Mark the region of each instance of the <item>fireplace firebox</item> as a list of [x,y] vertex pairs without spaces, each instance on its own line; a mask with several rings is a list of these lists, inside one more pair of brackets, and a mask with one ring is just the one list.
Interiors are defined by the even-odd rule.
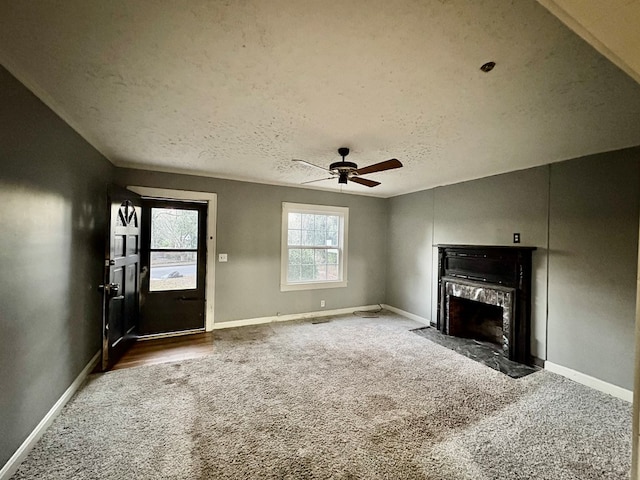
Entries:
[[531,365],[530,347],[532,253],[536,247],[523,247],[452,245],[439,245],[438,280],[439,290],[437,328],[445,334],[491,342],[508,359]]

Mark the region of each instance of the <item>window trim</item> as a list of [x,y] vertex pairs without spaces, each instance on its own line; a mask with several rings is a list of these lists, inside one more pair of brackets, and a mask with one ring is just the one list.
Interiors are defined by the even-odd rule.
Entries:
[[[348,244],[348,225],[349,207],[344,207],[284,202],[282,203],[281,254],[281,277],[280,288],[281,292],[290,291],[335,288],[342,288],[347,286]],[[339,268],[340,280],[336,281],[320,281],[293,283],[287,281],[289,252],[288,243],[288,213],[302,213],[327,215],[331,214],[339,216],[340,222],[340,230],[342,233],[339,237],[337,248],[340,252]],[[319,248],[311,246],[309,248]]]

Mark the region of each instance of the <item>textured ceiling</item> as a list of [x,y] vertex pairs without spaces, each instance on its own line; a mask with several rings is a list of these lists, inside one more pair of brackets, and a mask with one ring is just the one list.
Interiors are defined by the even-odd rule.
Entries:
[[[534,0],[395,0],[358,0],[130,1],[79,0],[20,2],[0,0],[0,61],[115,165],[279,184],[296,184],[324,176],[320,170],[290,161],[298,157],[324,166],[339,159],[336,148],[350,146],[350,160],[362,166],[395,157],[406,167],[366,177],[383,183],[374,189],[352,184],[343,191],[389,196],[581,156],[640,144],[640,85],[614,66]],[[311,184],[310,188],[340,189],[335,180]],[[491,60],[498,64],[491,73],[482,73],[478,67]]]

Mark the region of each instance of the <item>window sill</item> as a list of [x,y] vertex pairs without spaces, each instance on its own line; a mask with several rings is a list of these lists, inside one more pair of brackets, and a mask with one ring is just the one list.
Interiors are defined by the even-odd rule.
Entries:
[[319,289],[340,288],[347,287],[347,281],[341,281],[343,282],[302,283],[281,284],[280,289],[283,292],[288,291],[311,290]]

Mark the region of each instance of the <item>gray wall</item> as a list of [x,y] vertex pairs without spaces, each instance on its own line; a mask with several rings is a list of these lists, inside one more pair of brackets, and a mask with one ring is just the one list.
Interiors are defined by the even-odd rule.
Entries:
[[[437,243],[512,245],[512,233],[521,232],[522,245],[535,246],[532,325],[532,353],[538,357],[632,390],[639,205],[640,147],[578,159],[433,189],[390,199],[388,276],[387,281],[387,303],[406,311],[434,320],[438,296],[433,288],[437,281]],[[424,252],[432,248],[431,261]],[[429,285],[432,295],[424,295]]]
[[551,175],[549,263],[548,359],[553,362],[610,382],[628,389],[633,387],[634,334],[639,210],[640,149],[632,149],[551,165]]
[[[229,254],[229,263],[217,263],[215,275],[216,289],[214,318],[216,323],[233,320],[307,312],[320,310],[320,300],[326,300],[326,310],[381,303],[385,300],[385,285],[387,201],[384,199],[288,187],[282,187],[195,176],[171,174],[128,169],[116,169],[118,184],[209,192],[216,193],[218,198],[216,251]],[[344,288],[280,292],[281,221],[282,205],[284,201],[349,207],[348,287]]]
[[[521,245],[538,247],[533,256],[532,323],[531,354],[541,358],[545,358],[546,314],[546,261],[548,196],[548,167],[538,167],[435,189],[434,230],[434,244],[513,245],[513,232],[521,233]],[[432,304],[432,315],[434,319],[437,298]],[[435,282],[437,282],[437,273],[433,272]]]
[[99,349],[101,324],[101,297],[96,288],[102,278],[106,205],[106,186],[114,167],[4,69],[0,68],[0,330],[0,467],[7,461]]
[[411,194],[390,198],[389,203],[386,303],[429,320],[436,317],[431,317],[431,307],[433,302],[432,283],[433,259],[432,251],[434,194],[434,190],[426,190]]

